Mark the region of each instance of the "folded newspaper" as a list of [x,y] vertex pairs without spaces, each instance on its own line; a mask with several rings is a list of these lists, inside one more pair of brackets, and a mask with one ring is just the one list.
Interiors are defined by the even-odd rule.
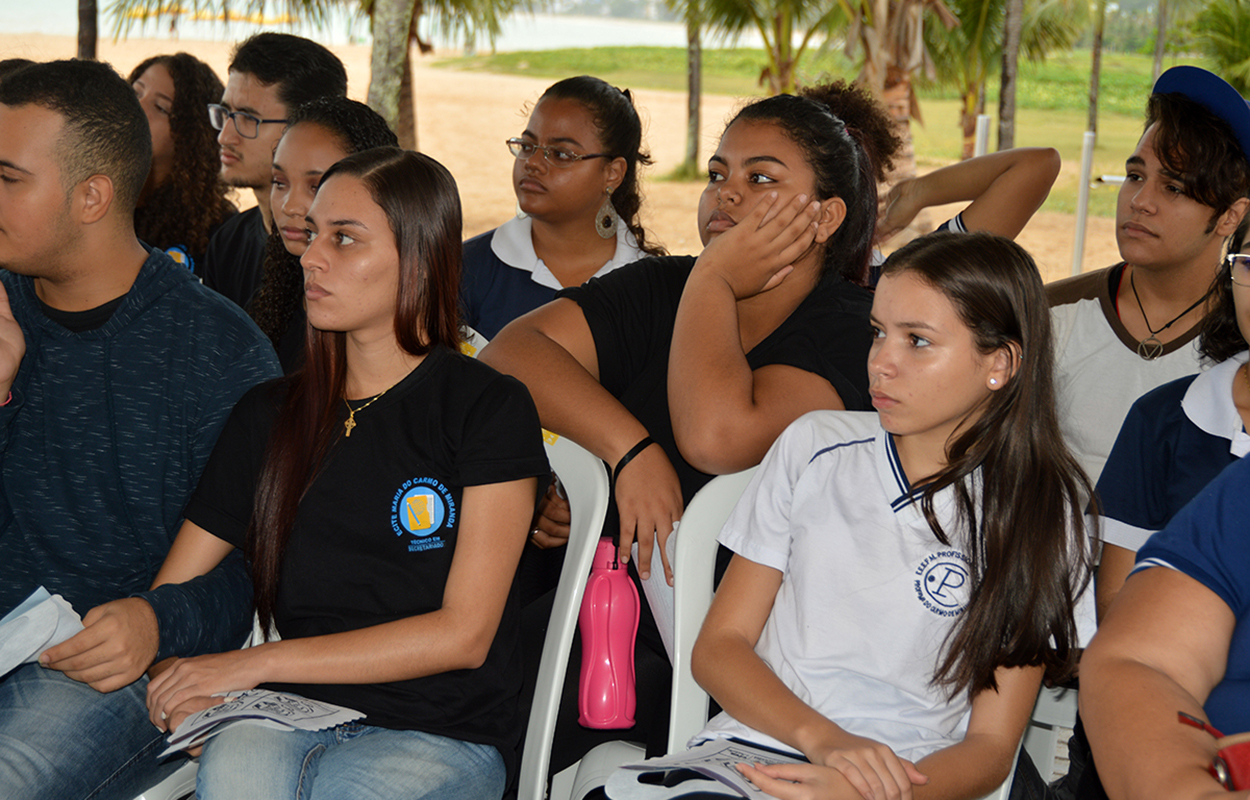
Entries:
[[42,585],[0,620],[0,676],[23,664],[35,662],[44,651],[68,639],[83,629],[79,615],[73,610],[72,606],[59,595],[52,595]]
[[241,724],[257,725],[282,730],[318,731],[364,717],[364,713],[348,708],[298,696],[259,689],[240,692],[225,693],[226,701],[187,717],[170,735],[168,748],[159,755],[163,757],[179,750],[197,747],[229,727]]
[[[703,791],[719,794],[730,794],[726,789],[748,798],[765,798],[772,797],[744,778],[736,769],[737,763],[758,764],[805,763],[805,759],[736,740],[722,738],[708,741],[682,752],[627,765],[613,774],[605,787],[608,795],[617,800],[639,800],[679,796],[688,792]],[[724,785],[709,784],[707,778]]]

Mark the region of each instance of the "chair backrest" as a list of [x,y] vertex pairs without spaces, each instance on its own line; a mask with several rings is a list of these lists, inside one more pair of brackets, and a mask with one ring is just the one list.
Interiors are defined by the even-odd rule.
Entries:
[[547,775],[561,693],[583,594],[604,523],[609,499],[609,481],[606,468],[602,461],[569,439],[544,432],[549,462],[565,489],[569,500],[571,519],[569,540],[543,647],[533,705],[530,714],[522,757],[518,791],[519,800],[543,800],[546,794]]
[[476,359],[480,351],[483,348],[489,343],[487,339],[474,329],[468,326],[462,326],[461,330],[463,337],[460,347],[462,353]]
[[684,511],[677,534],[674,552],[674,639],[672,697],[668,744],[668,752],[673,753],[684,749],[688,740],[703,728],[708,718],[709,700],[707,693],[697,684],[690,670],[690,658],[694,643],[712,600],[717,537],[757,468],[753,467],[744,471],[715,478],[698,492]]

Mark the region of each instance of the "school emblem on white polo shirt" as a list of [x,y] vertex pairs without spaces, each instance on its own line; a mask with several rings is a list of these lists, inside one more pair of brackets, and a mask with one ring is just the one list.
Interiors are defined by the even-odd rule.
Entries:
[[446,546],[446,540],[437,533],[456,524],[456,510],[454,498],[446,486],[436,479],[424,477],[405,480],[394,496],[391,507],[391,525],[396,536],[413,536],[408,545],[409,552],[421,552]]
[[940,616],[951,617],[958,616],[966,605],[969,593],[971,576],[968,559],[958,550],[946,550],[927,556],[916,569],[914,585],[918,598],[927,609]]

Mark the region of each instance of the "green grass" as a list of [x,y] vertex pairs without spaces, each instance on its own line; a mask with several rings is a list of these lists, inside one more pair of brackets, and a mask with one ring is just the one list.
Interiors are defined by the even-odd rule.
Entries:
[[[686,90],[686,53],[682,48],[621,47],[505,53],[439,60],[437,67],[558,79],[573,74],[594,74],[615,85],[676,91]],[[1088,49],[1054,54],[1043,63],[1021,62],[1017,104],[1017,146],[1056,146],[1066,163],[1079,167],[1087,113],[1091,58]],[[1137,54],[1103,53],[1100,87],[1099,137],[1095,149],[1093,175],[1123,174],[1124,162],[1140,135],[1145,101],[1151,85],[1151,58]],[[939,166],[955,162],[961,151],[958,92],[950,86],[920,85],[917,89],[925,125],[912,124],[917,158],[920,165]],[[703,52],[703,92],[747,97],[764,93],[758,79],[767,59],[760,49],[709,50]],[[837,50],[827,53],[809,53],[802,62],[801,81],[812,82],[826,75],[851,77],[857,72],[853,64]],[[1066,213],[1075,212],[1078,189],[1076,175],[1064,171],[1043,209]],[[1114,216],[1116,188],[1097,186],[1091,190],[1091,213],[1100,216]],[[997,108],[998,84],[996,77],[987,88],[987,104],[992,113]],[[996,123],[990,139],[996,139]]]

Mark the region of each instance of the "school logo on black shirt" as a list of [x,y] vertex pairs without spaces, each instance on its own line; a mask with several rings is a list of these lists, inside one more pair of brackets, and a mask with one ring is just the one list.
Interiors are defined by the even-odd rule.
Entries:
[[456,510],[454,497],[444,484],[433,478],[419,477],[406,480],[395,494],[391,508],[391,524],[396,535],[413,537],[408,544],[408,552],[419,552],[445,547],[446,541],[438,532],[455,527]]

